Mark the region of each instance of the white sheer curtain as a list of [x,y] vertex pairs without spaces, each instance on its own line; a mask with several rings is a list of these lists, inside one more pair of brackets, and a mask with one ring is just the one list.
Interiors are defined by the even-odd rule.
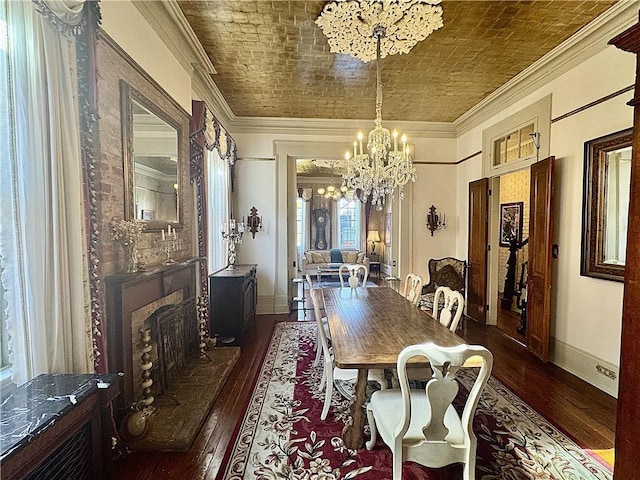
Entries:
[[221,158],[217,149],[206,150],[206,158],[207,162],[206,169],[207,174],[206,181],[208,222],[208,271],[211,273],[227,265],[227,247],[221,236],[222,224],[228,221],[231,215],[230,208],[231,178],[229,163]]
[[[7,306],[6,313],[12,377],[16,383],[21,383],[41,373],[84,373],[92,370],[92,350],[90,317],[87,313],[88,297],[84,251],[82,173],[76,85],[74,39],[63,34],[44,16],[37,12],[32,1],[0,2],[7,28],[7,47],[3,53],[6,69],[2,78],[4,92],[0,123],[2,150],[0,157],[0,203],[2,210],[0,233],[0,257],[3,267],[2,282]],[[77,13],[81,0],[55,1],[70,16]]]

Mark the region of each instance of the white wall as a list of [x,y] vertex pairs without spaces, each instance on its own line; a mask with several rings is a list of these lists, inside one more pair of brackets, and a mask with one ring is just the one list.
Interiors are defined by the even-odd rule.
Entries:
[[[580,276],[582,208],[583,154],[584,142],[632,126],[632,109],[625,104],[632,96],[631,92],[553,123],[551,127],[551,154],[556,157],[557,172],[555,187],[556,214],[554,242],[559,245],[559,258],[554,260],[555,282],[552,333],[552,361],[613,395],[617,395],[617,383],[595,372],[595,365],[600,364],[617,371],[619,363],[623,285],[620,283]],[[635,58],[610,46],[606,49],[520,101],[506,107],[502,112],[458,139],[458,152],[474,152],[481,149],[483,130],[551,93],[552,97],[552,119],[576,109],[634,83]],[[458,166],[458,214],[462,219],[467,217],[468,182],[480,178],[482,162],[479,156]],[[466,235],[459,235],[457,241],[457,253],[466,258]]]
[[276,189],[271,187],[275,182],[275,161],[268,159],[240,159],[235,165],[236,183],[237,187],[232,197],[235,218],[239,220],[244,216],[246,222],[251,208],[255,206],[263,222],[263,231],[256,233],[255,238],[248,232],[243,236],[243,243],[238,246],[238,263],[247,264],[257,264],[258,296],[258,314],[273,313],[269,306],[275,290],[275,284],[276,256],[272,254],[275,250],[276,238],[276,218],[273,214],[272,207],[275,203]]
[[101,0],[100,5],[102,16],[101,26],[105,31],[136,62],[190,114],[191,110],[191,72],[187,72],[172,54],[165,44],[130,0]]

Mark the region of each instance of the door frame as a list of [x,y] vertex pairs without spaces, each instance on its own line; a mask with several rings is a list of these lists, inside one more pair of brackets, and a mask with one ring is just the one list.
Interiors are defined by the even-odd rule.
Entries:
[[500,219],[499,215],[500,203],[500,174],[489,178],[489,189],[488,220],[489,226],[488,239],[490,248],[488,252],[487,293],[488,298],[486,302],[489,307],[486,318],[486,325],[497,325],[498,299],[498,292],[500,281],[498,277],[499,265],[499,223]]

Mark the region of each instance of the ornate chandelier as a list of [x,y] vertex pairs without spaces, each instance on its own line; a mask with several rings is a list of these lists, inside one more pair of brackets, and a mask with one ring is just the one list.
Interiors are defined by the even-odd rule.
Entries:
[[386,195],[393,197],[397,187],[400,198],[404,198],[403,186],[410,181],[415,181],[416,176],[405,134],[401,138],[401,149],[399,145],[397,131],[393,131],[393,145],[391,132],[382,126],[382,90],[380,60],[390,54],[407,53],[420,41],[424,39],[435,30],[443,26],[441,0],[397,0],[359,1],[351,0],[327,3],[316,22],[327,36],[331,52],[346,53],[365,62],[372,60],[375,54],[377,75],[376,80],[376,111],[375,128],[369,132],[367,140],[367,153],[363,149],[363,134],[359,133],[353,145],[353,159],[348,151],[345,156],[348,163],[347,172],[343,177],[343,186],[356,191],[358,198],[364,202],[370,201],[378,210],[382,210]]

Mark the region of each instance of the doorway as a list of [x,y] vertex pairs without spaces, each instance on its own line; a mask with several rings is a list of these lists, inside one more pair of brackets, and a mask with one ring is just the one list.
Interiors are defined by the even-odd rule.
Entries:
[[495,299],[496,323],[499,329],[516,341],[526,344],[526,316],[528,253],[531,169],[526,168],[498,176],[494,182],[495,187],[494,191],[498,199],[492,218],[497,218],[498,241],[496,245],[497,268],[489,273],[496,276],[497,295]]

